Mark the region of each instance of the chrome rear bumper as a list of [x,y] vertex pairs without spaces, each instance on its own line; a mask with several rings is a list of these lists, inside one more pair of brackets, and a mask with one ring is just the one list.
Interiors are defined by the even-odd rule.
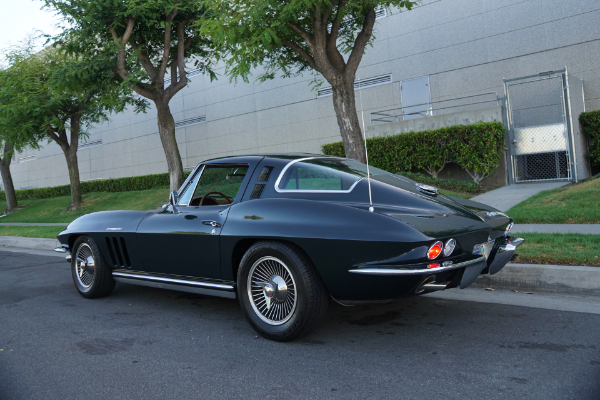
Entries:
[[353,273],[380,276],[405,276],[426,275],[449,271],[452,270],[469,266],[476,263],[485,262],[486,258],[484,256],[471,260],[439,267],[435,268],[403,269],[381,268],[362,268],[352,269],[347,272]]
[[505,243],[500,245],[495,252],[492,252],[492,256],[489,261],[489,274],[493,275],[497,273],[511,260],[514,255],[516,248],[524,242],[524,238],[512,237],[508,237]]

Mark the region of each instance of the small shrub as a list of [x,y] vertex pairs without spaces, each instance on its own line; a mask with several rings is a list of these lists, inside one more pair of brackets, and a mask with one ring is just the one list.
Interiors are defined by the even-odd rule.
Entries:
[[592,174],[600,172],[600,110],[596,111],[588,112],[580,114],[579,120],[583,133],[589,137],[589,150],[588,157],[589,157],[592,169]]

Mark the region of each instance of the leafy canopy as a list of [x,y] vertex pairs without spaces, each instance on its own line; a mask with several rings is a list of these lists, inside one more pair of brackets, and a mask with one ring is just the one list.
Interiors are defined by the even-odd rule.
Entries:
[[[323,67],[314,61],[323,56],[340,72],[348,66],[342,55],[350,53],[348,65],[355,70],[364,50],[364,46],[373,40],[370,30],[374,21],[376,8],[383,7],[388,10],[392,7],[411,9],[416,2],[400,0],[293,0],[289,1],[273,0],[213,0],[211,4],[211,12],[206,20],[202,22],[202,31],[210,35],[214,41],[226,45],[229,51],[228,68],[233,77],[241,77],[246,80],[252,69],[262,65],[263,70],[257,78],[261,81],[274,78],[279,70],[283,78],[296,75],[307,69],[315,69],[323,73]],[[360,53],[353,56],[359,61],[352,64],[353,52]],[[323,51],[327,54],[318,54]]]
[[[10,65],[0,76],[0,129],[9,131],[16,138],[15,143],[18,147],[24,145],[37,147],[37,142],[76,128],[78,136],[86,136],[87,129],[93,125],[107,119],[111,112],[121,112],[130,103],[139,112],[146,106],[125,87],[113,84],[117,77],[111,67],[111,60],[97,57],[90,59],[70,56],[54,48],[48,48],[36,54],[31,46],[23,46],[12,50],[7,57]],[[75,120],[78,127],[71,126]]]
[[57,10],[71,27],[60,36],[58,44],[73,54],[102,54],[122,57],[122,63],[114,57],[114,67],[124,80],[145,97],[152,98],[164,92],[173,95],[186,84],[178,85],[177,79],[165,83],[165,74],[170,66],[171,77],[184,75],[184,64],[193,62],[194,66],[214,78],[210,60],[213,53],[211,42],[197,34],[192,24],[203,16],[205,8],[201,0],[44,0],[48,7]]

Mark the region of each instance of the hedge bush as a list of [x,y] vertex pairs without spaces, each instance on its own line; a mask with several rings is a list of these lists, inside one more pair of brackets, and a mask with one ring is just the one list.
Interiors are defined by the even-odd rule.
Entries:
[[[119,192],[143,190],[162,188],[168,188],[170,184],[168,173],[131,177],[81,182],[81,186],[82,194],[93,192]],[[70,185],[43,188],[16,190],[16,194],[17,200],[40,199],[66,196],[70,196]],[[0,191],[0,199],[4,199],[5,195],[3,191]],[[191,173],[189,172],[184,172],[184,179]]]
[[589,151],[588,156],[589,156],[592,169],[592,173],[600,172],[600,110],[596,111],[588,112],[580,114],[579,120],[583,133],[587,135],[589,139]]
[[[434,178],[448,162],[453,162],[465,169],[477,185],[485,177],[490,175],[499,164],[505,144],[505,127],[501,122],[480,122],[469,125],[460,125],[431,130],[407,133],[383,137],[378,137],[367,139],[369,159],[373,166],[394,173],[408,171],[415,169],[424,169]],[[343,142],[337,142],[323,145],[322,150],[324,154],[345,157]]]

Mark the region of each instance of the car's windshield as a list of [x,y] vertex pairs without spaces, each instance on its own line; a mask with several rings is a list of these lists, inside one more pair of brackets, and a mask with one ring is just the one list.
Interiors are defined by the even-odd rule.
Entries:
[[[313,159],[294,163],[288,168],[278,184],[278,189],[285,191],[347,191],[351,190],[355,183],[367,175],[367,165],[351,160],[327,159]],[[390,175],[390,173],[374,167],[369,168],[371,175]]]

